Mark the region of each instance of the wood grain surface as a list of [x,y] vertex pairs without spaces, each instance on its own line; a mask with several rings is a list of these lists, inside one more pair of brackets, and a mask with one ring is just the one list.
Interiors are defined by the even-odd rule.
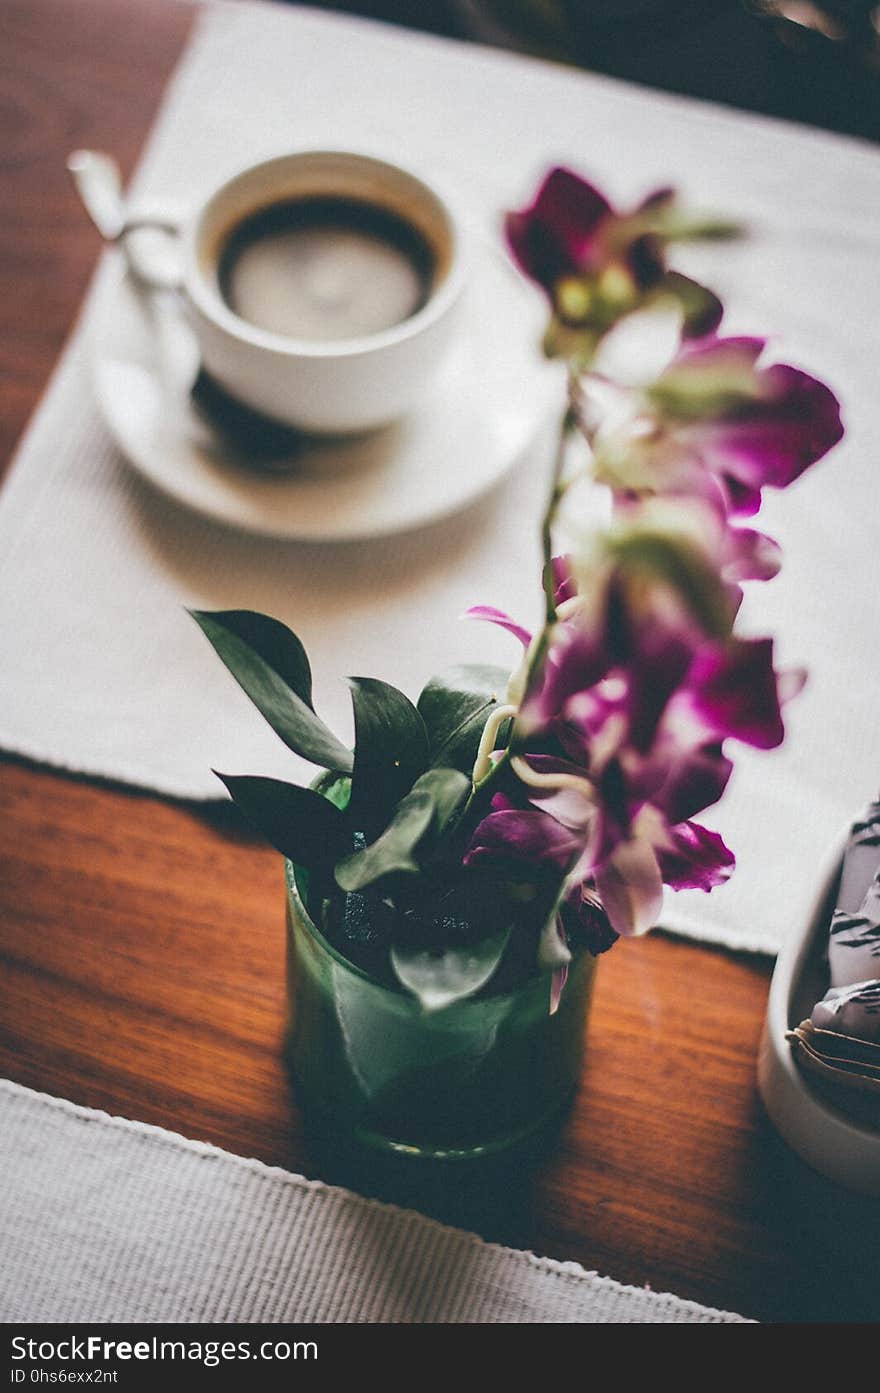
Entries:
[[[658,935],[617,948],[600,963],[584,1081],[572,1113],[534,1168],[473,1168],[451,1182],[448,1172],[379,1168],[321,1146],[305,1132],[282,1064],[284,923],[281,860],[242,831],[231,810],[192,807],[36,768],[9,757],[0,766],[0,1072],[27,1085],[427,1210],[501,1241],[580,1263],[619,1279],[769,1320],[875,1320],[880,1312],[880,1207],[837,1191],[791,1156],[762,1117],[755,1086],[755,1060],[771,964]],[[46,382],[87,284],[98,249],[64,172],[64,157],[75,146],[111,147],[129,172],[193,17],[190,8],[164,0],[4,0],[0,10],[0,174],[4,215],[1,224],[0,448],[5,462]]]

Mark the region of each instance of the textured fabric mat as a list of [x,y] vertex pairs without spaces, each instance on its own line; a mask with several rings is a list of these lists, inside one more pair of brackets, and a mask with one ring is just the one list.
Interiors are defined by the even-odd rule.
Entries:
[[577,1266],[486,1243],[474,1235],[440,1225],[417,1214],[380,1203],[145,1125],[116,1118],[0,1081],[0,1322],[157,1322],[730,1323],[743,1318],[671,1296],[622,1285]]
[[[730,330],[775,332],[774,351],[827,377],[844,398],[849,434],[844,446],[768,509],[767,526],[788,548],[784,574],[747,602],[746,617],[755,631],[779,634],[779,660],[809,666],[812,682],[790,713],[788,744],[769,756],[743,751],[726,798],[712,820],[740,858],[737,876],[709,898],[693,891],[670,899],[664,922],[680,932],[731,946],[772,952],[807,911],[822,853],[847,818],[875,794],[880,766],[872,692],[880,685],[876,621],[880,550],[877,546],[876,389],[880,287],[876,274],[880,212],[880,154],[855,141],[735,113],[510,55],[294,8],[229,4],[205,12],[169,90],[137,179],[137,196],[192,202],[241,162],[300,145],[370,147],[442,181],[494,237],[502,208],[520,205],[550,162],[569,162],[591,175],[623,204],[670,179],[702,205],[747,218],[753,236],[741,245],[689,250],[677,263],[716,286],[728,300]],[[88,310],[21,449],[0,504],[0,650],[0,746],[49,764],[193,799],[220,795],[210,768],[288,776],[301,773],[211,654],[183,606],[264,608],[300,632],[313,659],[320,710],[346,736],[350,717],[343,673],[377,674],[414,695],[433,670],[454,661],[516,661],[514,641],[457,619],[471,602],[496,603],[531,623],[539,610],[536,524],[546,462],[540,450],[470,515],[402,539],[336,546],[266,542],[210,523],[166,500],[138,479],[113,447],[91,402]],[[101,274],[91,302],[107,293]]]

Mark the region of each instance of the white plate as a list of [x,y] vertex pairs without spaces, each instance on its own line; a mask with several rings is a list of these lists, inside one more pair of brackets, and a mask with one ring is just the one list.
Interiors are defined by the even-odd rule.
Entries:
[[[207,429],[187,397],[196,348],[181,312],[171,300],[144,302],[119,266],[105,283],[92,326],[93,377],[99,411],[122,453],[145,478],[173,499],[222,523],[275,537],[322,540],[368,538],[415,528],[466,508],[498,483],[531,443],[563,389],[557,370],[541,360],[542,305],[499,253],[478,242],[459,339],[422,404],[402,421],[366,436],[304,442],[287,470],[269,472],[247,467],[215,433]],[[164,353],[156,351],[155,319],[162,321]]]

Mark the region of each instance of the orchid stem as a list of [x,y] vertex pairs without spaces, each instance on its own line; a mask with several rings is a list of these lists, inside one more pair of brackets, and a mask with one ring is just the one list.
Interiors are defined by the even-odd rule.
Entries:
[[[557,619],[555,596],[556,589],[552,563],[553,557],[553,530],[560,504],[566,491],[565,470],[568,437],[574,424],[571,408],[567,407],[561,419],[549,495],[541,526],[545,604],[544,624],[530,652],[523,693],[528,694],[546,656],[552,631]],[[483,778],[475,780],[471,793],[465,805],[459,825],[462,830],[483,808],[490,797],[498,777],[509,764],[514,751],[513,733],[507,747],[491,765]],[[513,709],[508,714],[513,716],[513,725],[517,721]],[[475,774],[483,767],[479,760]],[[487,726],[492,724],[491,716]]]
[[530,692],[535,675],[542,665],[549,646],[550,635],[557,618],[555,596],[556,589],[553,568],[553,530],[559,507],[567,487],[564,477],[568,439],[574,423],[571,409],[566,407],[560,425],[552,478],[548,502],[542,519],[541,534],[543,561],[543,578],[545,601],[545,616],[544,625],[530,655],[524,690],[526,694]]
[[555,588],[552,564],[553,554],[553,528],[560,503],[566,490],[564,476],[568,438],[573,425],[571,410],[567,407],[560,425],[549,498],[542,521],[541,532],[544,571],[545,621],[548,626],[556,621]]

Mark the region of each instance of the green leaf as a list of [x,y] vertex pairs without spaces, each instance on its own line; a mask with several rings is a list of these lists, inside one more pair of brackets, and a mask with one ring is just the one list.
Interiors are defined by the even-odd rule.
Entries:
[[377,679],[353,677],[348,679],[351,685],[355,725],[355,751],[349,812],[354,826],[370,839],[386,824],[390,815],[428,764],[428,737],[422,717],[406,696],[394,687]]
[[190,611],[195,619],[205,628],[203,621],[209,620],[215,632],[219,629],[235,636],[255,651],[310,708],[314,710],[312,698],[312,676],[308,659],[302,643],[296,634],[280,621],[258,612],[246,610],[210,612]]
[[420,866],[415,857],[415,848],[434,820],[434,804],[428,793],[414,790],[400,803],[392,820],[381,836],[363,850],[346,857],[335,867],[335,879],[340,888],[348,892],[361,890],[385,876],[397,873],[419,874]]
[[418,700],[418,708],[424,720],[430,744],[431,765],[449,767],[469,772],[473,767],[483,728],[493,707],[504,697],[509,675],[501,667],[475,664],[454,667],[430,680]]
[[404,945],[394,945],[391,950],[391,964],[400,982],[417,997],[424,1010],[437,1011],[479,991],[493,975],[504,953],[510,934],[510,928],[500,933],[466,946],[442,949],[409,948]]
[[426,791],[433,801],[435,812],[435,829],[437,836],[441,836],[471,791],[471,779],[463,773],[452,768],[444,767],[429,770],[414,784],[414,791]]
[[349,776],[326,773],[319,777],[311,786],[319,791],[321,795],[344,813],[347,809],[350,799],[351,780]]
[[470,791],[470,782],[464,774],[451,769],[437,769],[428,771],[417,780],[412,790],[399,804],[390,823],[378,838],[364,849],[346,857],[335,866],[336,883],[345,891],[359,891],[387,876],[400,873],[418,875],[422,867],[415,854],[431,830],[434,834],[430,841],[430,847],[442,833]]
[[352,754],[318,717],[311,706],[311,675],[305,653],[298,638],[283,625],[265,616],[246,611],[205,612],[190,611],[223,662],[273,729],[289,748],[314,764],[343,773],[351,772],[353,764]]
[[274,779],[256,776],[233,776],[214,771],[225,785],[237,806],[275,848],[294,863],[310,868],[331,864],[344,852],[349,843],[343,813],[319,793]]

